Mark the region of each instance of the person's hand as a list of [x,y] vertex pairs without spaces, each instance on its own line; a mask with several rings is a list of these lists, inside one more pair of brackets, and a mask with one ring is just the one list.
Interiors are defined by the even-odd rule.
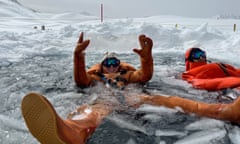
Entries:
[[83,40],[83,32],[81,32],[77,45],[74,52],[77,54],[82,54],[85,49],[86,49],[90,42],[90,40]]
[[153,43],[152,39],[144,35],[140,35],[139,37],[139,41],[141,48],[142,49],[133,49],[133,51],[139,55],[141,56],[139,57],[144,57],[149,56],[149,53],[151,56],[152,51]]

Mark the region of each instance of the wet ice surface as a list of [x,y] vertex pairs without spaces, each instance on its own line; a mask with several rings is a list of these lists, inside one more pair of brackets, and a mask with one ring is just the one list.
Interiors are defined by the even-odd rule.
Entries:
[[[98,98],[107,99],[113,102],[117,95],[121,95],[121,91],[111,89],[110,91],[103,90],[103,85],[100,84],[95,87],[83,89],[76,88],[73,81],[73,72],[72,53],[67,53],[55,55],[37,54],[30,55],[17,62],[11,62],[1,65],[0,70],[0,85],[1,89],[0,94],[1,98],[0,105],[0,132],[0,143],[17,144],[22,143],[35,144],[37,142],[28,131],[24,123],[21,113],[20,106],[23,96],[32,91],[40,93],[46,96],[54,106],[61,117],[66,118],[67,114],[75,109],[80,104],[93,102]],[[122,111],[115,111],[105,119],[102,125],[98,128],[93,136],[89,139],[88,144],[120,144],[124,143],[129,144],[137,144],[141,143],[148,144],[173,144],[171,143],[182,144],[188,143],[197,144],[203,143],[214,144],[235,144],[239,143],[240,130],[238,126],[230,123],[212,119],[202,118],[192,115],[186,115],[175,110],[162,107],[157,107],[144,105],[137,109],[129,108]],[[170,53],[154,53],[154,59],[155,69],[153,78],[143,89],[148,92],[153,94],[172,95],[177,95],[192,99],[209,102],[217,102],[216,98],[219,94],[216,92],[209,92],[202,90],[198,90],[192,89],[190,85],[183,81],[175,78],[180,72],[184,71],[184,61],[181,54],[168,52]],[[129,61],[135,66],[139,66],[139,60],[135,54],[121,54],[119,57],[125,61]],[[142,93],[141,87],[134,85],[130,85],[124,93],[131,95],[135,93]],[[98,61],[100,54],[89,53],[87,56],[89,61],[87,66],[90,66]]]

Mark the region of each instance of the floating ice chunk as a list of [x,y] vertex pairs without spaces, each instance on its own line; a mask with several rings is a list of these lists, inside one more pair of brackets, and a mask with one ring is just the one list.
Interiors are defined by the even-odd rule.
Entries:
[[156,122],[162,119],[163,116],[160,116],[156,114],[147,114],[143,116],[143,119],[153,121],[151,122]]
[[137,144],[133,139],[129,139],[126,143],[127,144]]
[[[12,63],[11,62],[4,58],[1,58],[0,60],[0,66],[8,66]],[[1,57],[1,54],[0,56]]]
[[167,114],[172,114],[177,112],[179,110],[167,108],[163,106],[157,106],[147,105],[143,105],[135,111],[140,112],[152,113]]
[[9,128],[23,131],[27,131],[27,130],[23,123],[20,121],[4,115],[0,115],[1,128],[3,126],[5,126]]
[[173,144],[211,144],[211,141],[217,141],[223,138],[226,134],[227,133],[226,130],[217,128],[209,130],[206,130],[194,133],[180,140],[179,140]]
[[187,135],[187,132],[182,132],[171,130],[156,130],[155,135],[158,136],[175,136],[182,137]]
[[193,87],[188,83],[187,82],[182,80],[183,79],[177,79],[169,77],[164,77],[166,78],[161,78],[161,79],[163,82],[172,86],[180,87],[186,89]]
[[122,128],[126,128],[132,130],[141,132],[147,135],[150,133],[146,132],[146,129],[142,127],[139,127],[135,125],[124,120],[117,117],[109,117],[108,119],[112,121],[118,125],[118,126]]
[[160,141],[159,144],[166,144],[166,142],[164,141]]
[[236,126],[234,126],[234,128],[230,130],[229,129],[229,134],[228,135],[230,139],[233,144],[240,144],[240,128]]
[[223,128],[224,126],[224,122],[219,120],[212,119],[206,118],[202,118],[201,120],[197,121],[186,126],[185,129],[190,130],[205,130],[215,128]]

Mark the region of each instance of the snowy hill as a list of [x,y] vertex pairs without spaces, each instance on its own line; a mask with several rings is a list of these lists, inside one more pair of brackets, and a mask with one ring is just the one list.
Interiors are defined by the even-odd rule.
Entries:
[[0,13],[0,17],[33,17],[37,16],[37,12],[36,11],[26,7],[22,5],[16,0],[0,0],[0,8],[1,6]]
[[23,5],[16,0],[0,0],[0,8],[1,6],[0,13],[0,18],[12,17],[25,18],[38,18],[45,19],[45,18],[54,20],[58,19],[63,20],[61,19],[69,20],[67,19],[85,20],[92,20],[97,19],[97,17],[90,14],[91,13],[85,12],[78,13],[74,12],[67,12],[55,14],[39,12],[30,8],[28,8]]
[[73,21],[73,19],[80,20],[94,20],[99,19],[99,18],[90,14],[86,12],[77,13],[75,12],[64,12],[66,13],[55,14],[50,17],[53,19],[63,19],[68,20],[72,19]]

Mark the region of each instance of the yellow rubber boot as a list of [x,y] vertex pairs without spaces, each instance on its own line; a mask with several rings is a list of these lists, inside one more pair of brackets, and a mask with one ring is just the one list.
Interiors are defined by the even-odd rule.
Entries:
[[88,136],[89,128],[88,130],[84,129],[79,129],[79,128],[75,122],[70,120],[65,121],[60,118],[48,100],[44,97],[38,94],[34,93],[29,93],[31,94],[28,94],[23,98],[21,107],[23,116],[27,126],[32,135],[40,142],[43,144],[84,144],[85,141]]

